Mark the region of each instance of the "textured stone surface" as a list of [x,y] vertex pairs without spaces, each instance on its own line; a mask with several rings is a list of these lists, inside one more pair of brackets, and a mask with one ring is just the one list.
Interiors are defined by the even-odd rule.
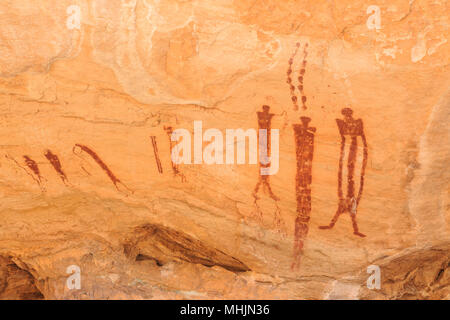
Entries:
[[[449,203],[450,41],[449,1],[443,0],[318,1],[176,0],[35,0],[4,0],[0,6],[0,194],[0,298],[94,299],[214,299],[218,298],[257,299],[352,299],[417,298],[449,299],[450,219]],[[271,127],[280,130],[280,170],[269,182],[277,201],[261,186],[256,204],[252,193],[259,178],[258,165],[179,165],[179,175],[173,175],[167,127],[184,128],[192,132],[194,120],[201,120],[205,129],[258,128],[257,113],[263,105],[270,105],[273,115]],[[338,208],[338,175],[341,139],[336,121],[345,107],[352,108],[354,119],[362,119],[368,152],[363,191],[357,210],[358,228],[366,237],[354,236],[349,212],[342,214],[332,230],[318,229],[329,223]],[[311,118],[310,126],[315,127],[309,227],[298,267],[293,269],[296,215],[296,142],[292,125],[300,123],[301,115]],[[297,43],[301,45],[292,62],[292,80],[296,87],[307,43],[303,91],[296,90],[300,110],[294,110],[286,73]],[[367,266],[378,265],[381,270],[381,289],[371,291],[366,286]],[[71,290],[66,286],[67,268],[73,264],[81,268],[81,290]],[[380,7],[380,26],[373,30],[372,14],[366,11],[371,4]],[[163,173],[159,172],[150,136],[155,136]],[[110,171],[110,176],[99,164],[83,147],[89,147]],[[76,27],[71,4],[80,8],[80,29]],[[362,144],[357,145],[357,167],[361,165]],[[302,92],[306,99],[307,110],[302,109]],[[260,207],[263,214],[259,220],[256,208]]]

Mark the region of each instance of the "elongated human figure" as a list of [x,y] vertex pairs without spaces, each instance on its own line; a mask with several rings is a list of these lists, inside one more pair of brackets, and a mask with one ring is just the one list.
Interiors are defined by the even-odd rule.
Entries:
[[[353,110],[349,108],[345,108],[341,111],[345,119],[336,119],[341,137],[341,146],[338,176],[338,192],[339,202],[337,210],[329,225],[318,227],[321,229],[332,229],[342,213],[348,212],[351,216],[354,234],[361,237],[366,237],[359,231],[356,219],[357,209],[363,193],[365,169],[367,164],[368,152],[368,148],[363,126],[363,121],[360,119],[355,120],[353,117]],[[350,139],[350,145],[348,150],[347,171],[347,192],[345,198],[343,194],[343,173],[346,142],[346,138]],[[355,191],[355,171],[358,156],[362,156],[362,162],[359,183],[359,189],[357,193]],[[363,146],[362,155],[358,155],[358,140],[361,140]]]
[[[261,175],[261,168],[265,168],[268,169],[271,165],[270,161],[266,158],[262,163],[260,158],[259,167],[259,177],[252,194],[257,214],[259,219],[262,220],[262,211],[258,203],[259,198],[258,193],[262,186],[264,192],[267,192],[271,199],[274,200],[276,208],[275,210],[274,223],[278,230],[281,231],[284,229],[284,223],[281,217],[281,211],[278,205],[279,199],[272,190],[270,183],[270,175]],[[260,153],[260,157],[268,157],[269,154],[272,154],[271,145],[271,128],[272,118],[276,115],[270,112],[270,106],[266,105],[262,105],[262,111],[257,112],[258,122],[258,140]],[[262,150],[266,151],[261,153]]]
[[291,268],[295,269],[299,267],[305,241],[308,233],[311,210],[311,194],[312,172],[312,164],[314,149],[314,137],[316,128],[309,126],[310,118],[306,117],[301,117],[302,124],[295,124],[293,125],[296,149],[296,162],[297,164],[296,183],[297,216],[295,221],[294,248],[294,253],[293,262]]

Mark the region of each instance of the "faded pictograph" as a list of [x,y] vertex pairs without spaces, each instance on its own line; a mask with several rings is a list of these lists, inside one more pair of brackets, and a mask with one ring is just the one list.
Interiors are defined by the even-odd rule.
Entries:
[[[339,201],[337,210],[329,225],[319,227],[322,229],[329,229],[333,228],[341,214],[348,212],[351,217],[354,234],[361,237],[366,237],[359,231],[356,219],[357,209],[361,199],[364,185],[364,178],[368,155],[368,148],[366,138],[364,132],[362,119],[353,119],[353,110],[349,108],[345,108],[341,111],[345,119],[336,119],[341,139],[341,143],[338,174],[338,193]],[[362,158],[359,176],[359,187],[357,191],[355,185],[358,179],[355,175],[355,171],[358,158]],[[343,178],[344,162],[346,154],[348,155],[346,164],[347,174],[346,180],[347,186],[346,194],[344,197],[344,183]],[[358,141],[362,142],[362,150],[358,146]]]
[[23,160],[23,163],[20,162],[13,157],[8,154],[4,156],[9,160],[12,161],[15,165],[23,170],[27,175],[31,177],[34,182],[40,187],[43,192],[46,190],[44,184],[43,186],[43,182],[44,178],[41,175],[40,171],[39,166],[36,161],[31,158],[31,157],[26,155],[22,156]]
[[177,151],[174,147],[173,143],[173,139],[172,139],[174,131],[172,126],[164,126],[164,129],[167,134],[169,140],[169,144],[171,159],[171,164],[172,170],[174,177],[180,177],[181,181],[182,182],[186,182],[186,178],[184,174],[180,171],[179,164],[173,161],[174,156],[172,156],[174,152],[176,153]]

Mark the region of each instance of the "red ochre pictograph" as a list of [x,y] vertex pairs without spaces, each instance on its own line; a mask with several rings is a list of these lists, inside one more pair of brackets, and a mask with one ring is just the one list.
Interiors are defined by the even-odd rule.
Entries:
[[296,149],[296,156],[297,170],[295,182],[296,190],[297,214],[295,222],[294,244],[292,269],[296,269],[299,267],[303,251],[304,243],[308,233],[311,210],[311,194],[312,172],[312,164],[314,149],[314,136],[317,129],[309,126],[310,118],[306,117],[301,117],[302,124],[293,124]]
[[[297,88],[301,95],[302,110],[307,110],[306,101],[307,103],[307,98],[304,91],[304,76],[306,72],[307,59],[308,53],[307,49],[308,47],[308,43],[306,43],[303,50],[303,58],[300,71],[299,69],[298,83],[299,81]],[[297,54],[300,47],[300,43],[296,43],[296,48],[293,53],[288,62],[287,78],[287,82],[290,88],[291,99],[296,112],[299,108],[298,102],[298,98],[295,92],[295,87],[292,79],[293,67],[294,59]]]
[[[23,156],[26,167],[22,166],[17,160],[12,157],[8,155],[5,155],[6,158],[12,161],[20,168],[26,172],[39,186],[43,192],[45,192],[45,188],[42,184],[43,177],[41,176],[39,168],[37,163],[32,159],[29,156],[25,155]],[[25,169],[28,168],[29,170]]]
[[[281,217],[281,212],[278,203],[280,199],[276,196],[272,190],[270,183],[270,175],[263,175],[259,174],[259,178],[257,183],[252,194],[254,198],[254,203],[258,217],[262,221],[262,211],[257,201],[257,200],[261,199],[257,195],[262,184],[263,192],[267,192],[271,199],[275,200],[276,210],[275,208],[274,224],[280,232],[284,224],[283,223]],[[271,153],[271,122],[274,115],[273,113],[270,113],[270,106],[264,104],[261,111],[257,112],[258,122],[258,129],[265,129],[266,135],[265,141],[262,141],[259,130],[258,131],[258,144],[260,149],[264,147],[267,152],[266,154],[268,157]],[[271,164],[270,163],[264,164],[259,161],[259,168],[258,172],[261,173],[261,168],[269,168]],[[266,143],[266,146],[262,146],[260,145]]]
[[[320,229],[332,229],[342,213],[348,212],[352,220],[354,234],[361,237],[366,237],[359,231],[356,219],[357,209],[362,195],[364,183],[365,169],[367,164],[368,152],[368,148],[363,126],[363,121],[360,119],[355,120],[353,117],[353,110],[349,108],[344,108],[342,112],[344,119],[336,119],[341,137],[341,142],[338,177],[338,192],[339,202],[337,211],[328,226],[319,226]],[[359,189],[357,195],[355,193],[355,170],[358,153],[358,137],[361,141],[363,146],[362,158],[362,162],[360,174]],[[350,140],[347,164],[347,193],[345,198],[343,194],[343,171],[345,151],[346,141],[347,136]]]
[[67,177],[62,168],[61,162],[60,161],[57,155],[53,154],[52,151],[48,150],[47,150],[45,154],[45,156],[47,159],[51,164],[60,177],[64,184],[66,184],[69,182],[68,181]]
[[151,136],[151,139],[154,153],[155,159],[159,173],[162,174],[163,174],[163,170],[162,165],[160,160],[159,155],[157,144],[156,136]]
[[164,126],[164,130],[165,130],[169,138],[170,155],[171,161],[171,165],[173,173],[175,177],[179,176],[181,178],[181,182],[185,182],[186,181],[186,177],[184,175],[179,169],[179,168],[178,164],[174,163],[172,160],[173,141],[172,140],[173,128],[170,126]]
[[77,155],[83,152],[87,153],[101,168],[108,176],[114,185],[115,187],[119,192],[123,192],[124,191],[120,190],[118,186],[121,185],[127,189],[127,190],[132,192],[127,186],[118,179],[103,161],[98,155],[96,155],[98,154],[88,147],[84,145],[79,144],[75,144],[73,148],[73,152],[76,156]]
[[35,161],[28,156],[26,155],[23,156],[23,157],[27,166],[34,174],[37,179],[39,184],[42,182],[42,179],[38,165]]
[[296,43],[296,48],[289,60],[288,63],[287,78],[287,82],[290,88],[291,98],[292,101],[294,106],[294,110],[298,110],[298,99],[295,93],[295,87],[293,83],[291,75],[292,75],[293,69],[293,65],[294,59],[299,49],[300,45],[300,43]]

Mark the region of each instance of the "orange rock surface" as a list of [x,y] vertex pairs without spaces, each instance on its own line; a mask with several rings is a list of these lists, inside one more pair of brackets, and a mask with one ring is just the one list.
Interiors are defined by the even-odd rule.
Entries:
[[[450,3],[445,0],[342,0],[338,1],[310,0],[126,0],[3,0],[0,6],[0,196],[0,299],[450,299],[450,170],[450,40]],[[265,104],[271,108],[270,129],[279,129],[279,149],[273,144],[270,151],[279,153],[279,170],[275,175],[261,176],[262,165],[251,164],[247,155],[243,164],[174,164],[171,155],[170,129],[185,129],[194,136],[194,121],[202,121],[203,130],[255,129],[269,124],[257,119]],[[368,288],[368,266],[379,266],[381,277],[380,288]],[[69,266],[79,266],[80,288],[68,287]],[[332,229],[318,228],[328,226],[337,212],[341,215]],[[196,154],[192,137],[192,159]]]

